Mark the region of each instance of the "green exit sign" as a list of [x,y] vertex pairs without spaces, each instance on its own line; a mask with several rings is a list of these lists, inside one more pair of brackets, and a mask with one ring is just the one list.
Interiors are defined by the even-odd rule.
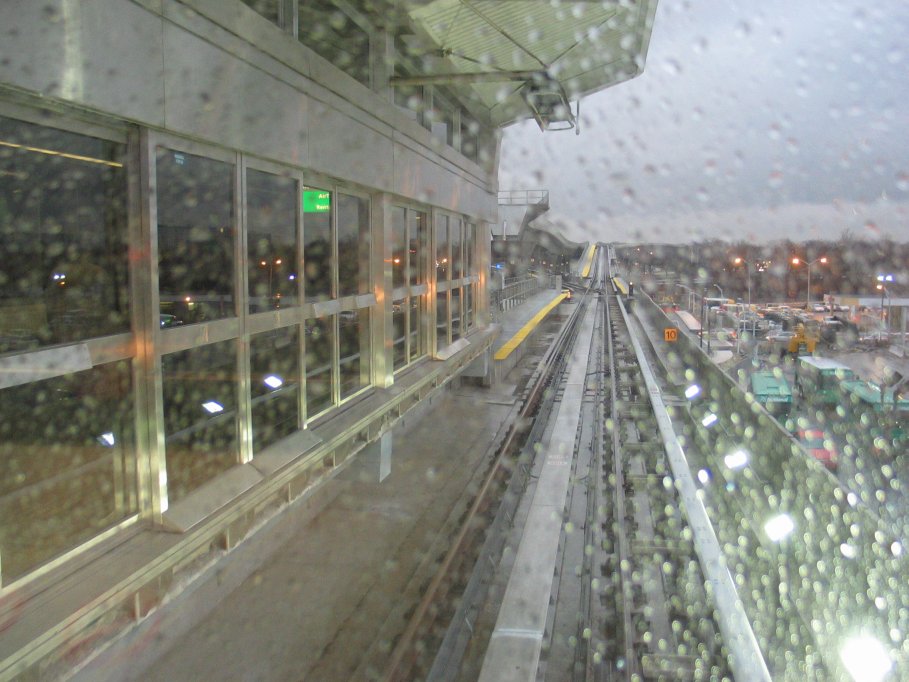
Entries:
[[331,209],[331,199],[330,192],[318,190],[303,190],[303,209],[304,213],[321,212],[329,212]]

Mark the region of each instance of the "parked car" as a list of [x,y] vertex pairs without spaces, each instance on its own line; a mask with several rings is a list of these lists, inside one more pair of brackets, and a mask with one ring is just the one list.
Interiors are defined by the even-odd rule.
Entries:
[[819,429],[798,429],[798,439],[808,450],[812,456],[830,470],[835,471],[837,467],[838,459],[838,453],[834,442],[828,433]]

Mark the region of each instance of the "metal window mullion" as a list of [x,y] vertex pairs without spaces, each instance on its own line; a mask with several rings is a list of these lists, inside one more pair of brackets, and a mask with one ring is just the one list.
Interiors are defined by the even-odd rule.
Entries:
[[[295,177],[296,227],[296,260],[295,267],[297,274],[296,280],[298,301],[301,307],[305,304],[304,243],[304,218],[302,202],[304,182],[302,177]],[[298,398],[298,428],[305,428],[307,416],[306,391],[305,319],[296,325],[298,332],[298,384],[300,388]]]
[[[330,194],[331,217],[330,225],[331,265],[331,296],[333,300],[337,300],[340,293],[338,251],[338,227],[339,213],[336,202],[338,194],[336,186],[332,185],[329,190]],[[340,401],[340,364],[339,315],[335,313],[332,317],[333,336],[332,341],[332,362],[331,366],[332,386],[332,406],[338,405]]]
[[236,312],[238,319],[237,363],[238,445],[238,456],[241,463],[250,462],[254,455],[252,422],[250,336],[248,327],[249,309],[248,270],[248,227],[247,223],[246,178],[247,167],[245,158],[238,153],[235,160],[234,191],[235,238],[234,243],[235,264],[234,269]]
[[139,258],[131,259],[131,274],[136,275],[131,282],[133,303],[138,305],[135,315],[138,353],[136,360],[136,407],[140,514],[160,524],[168,505],[164,419],[162,361],[160,353],[160,304],[158,255],[156,149],[157,136],[144,129],[139,134],[139,165],[138,174],[140,207],[135,236]]

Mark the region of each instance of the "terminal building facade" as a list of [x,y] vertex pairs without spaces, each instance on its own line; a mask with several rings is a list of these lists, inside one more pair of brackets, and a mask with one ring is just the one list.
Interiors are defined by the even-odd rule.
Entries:
[[[3,2],[0,72],[0,450],[0,633],[0,678],[42,669],[102,627],[108,632],[143,617],[159,602],[181,570],[214,551],[230,549],[260,518],[303,493],[357,452],[377,459],[377,478],[388,466],[382,438],[395,422],[462,372],[485,376],[491,338],[487,290],[491,227],[497,220],[497,164],[501,125],[532,116],[545,128],[576,125],[566,94],[579,95],[639,73],[656,2],[622,6],[606,17],[590,7],[563,30],[606,25],[614,49],[598,64],[589,47],[580,58],[597,75],[555,82],[542,67],[515,66],[502,85],[471,60],[456,61],[477,29],[467,21],[448,38],[461,41],[460,53],[439,42],[452,2],[363,3],[284,0],[51,0]],[[502,22],[553,10],[548,3],[499,3]],[[487,41],[482,50],[513,50],[502,41]]]

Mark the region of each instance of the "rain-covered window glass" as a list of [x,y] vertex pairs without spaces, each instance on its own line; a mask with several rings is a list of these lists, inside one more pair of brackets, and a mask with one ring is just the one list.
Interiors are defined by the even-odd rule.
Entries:
[[[394,86],[394,104],[410,118],[415,121],[420,121],[423,108],[423,92],[421,86]],[[405,76],[403,72],[396,70],[396,76]]]
[[5,585],[30,570],[112,526],[137,510],[137,490],[135,464],[135,435],[130,363],[122,361],[38,382],[0,389],[0,582]]
[[448,316],[449,308],[449,290],[436,292],[436,338],[437,348],[441,349],[448,345],[449,341],[448,335],[449,325],[449,320]]
[[331,192],[313,187],[304,187],[302,200],[303,212],[305,289],[306,302],[314,302],[329,299],[332,295],[332,215],[333,205]]
[[409,299],[409,335],[408,333],[409,359],[411,362],[419,358],[425,352],[421,342],[422,336],[420,333],[421,327],[422,307],[421,305],[422,297],[414,296]]
[[462,221],[457,219],[452,221],[450,233],[452,273],[452,280],[456,280],[460,279],[464,276],[463,261],[463,225]]
[[445,215],[440,215],[437,220],[435,233],[436,251],[436,256],[435,260],[436,268],[436,278],[438,283],[447,282],[450,270],[449,255],[449,217]]
[[157,151],[157,206],[160,309],[162,321],[191,324],[234,316],[234,167],[230,164],[175,150],[159,147]]
[[451,290],[451,300],[450,304],[451,316],[451,335],[453,342],[461,337],[461,288],[458,287]]
[[338,225],[338,259],[339,297],[370,293],[369,264],[371,245],[369,226],[369,201],[365,198],[339,193],[337,197]]
[[298,327],[294,326],[253,335],[250,340],[250,352],[253,450],[258,452],[297,429],[300,424],[300,348]]
[[460,135],[460,148],[463,155],[474,161],[478,160],[479,140],[479,124],[472,119],[470,119],[462,112],[461,116]]
[[250,169],[247,173],[246,202],[247,206],[248,281],[250,312],[294,306],[298,303],[299,271],[296,266],[298,241],[297,218],[297,182],[292,179]]
[[391,241],[392,251],[392,288],[397,289],[406,283],[405,273],[407,265],[407,224],[406,220],[407,210],[402,207],[394,206],[392,210]]
[[465,223],[464,246],[464,272],[466,276],[476,274],[475,267],[476,227],[475,223]]
[[126,194],[125,145],[119,143],[0,117],[0,354],[128,331],[129,325],[126,243]]
[[428,242],[428,217],[426,213],[417,211],[409,211],[410,216],[408,260],[409,284],[414,285],[424,282],[426,278],[425,265]]
[[474,290],[475,285],[469,284],[463,288],[464,326],[465,332],[469,332],[475,325],[475,319],[473,306]]
[[322,318],[308,319],[305,324],[305,360],[307,417],[311,419],[328,408],[333,404],[333,379],[334,315]]
[[393,332],[393,362],[394,370],[398,370],[406,365],[408,361],[406,347],[407,337],[406,333],[407,315],[407,310],[405,307],[405,301],[393,303],[392,322]]
[[438,142],[449,146],[453,145],[454,139],[454,121],[455,113],[453,107],[446,101],[437,95],[433,97],[433,107],[428,113],[432,138]]
[[339,313],[339,346],[340,396],[342,400],[350,396],[369,385],[370,381],[369,351],[370,347],[369,332],[369,309],[364,308],[357,311],[347,311]]
[[166,461],[169,502],[177,501],[238,462],[237,375],[236,341],[223,341],[162,356],[163,394]]
[[280,6],[283,0],[242,0],[242,2],[270,21],[276,24],[280,24]]
[[[369,33],[350,16],[340,9],[338,3],[327,0],[301,0],[299,4],[298,35],[301,42],[329,62],[367,87],[370,85],[369,42]],[[361,19],[364,15],[357,11],[356,18]]]

